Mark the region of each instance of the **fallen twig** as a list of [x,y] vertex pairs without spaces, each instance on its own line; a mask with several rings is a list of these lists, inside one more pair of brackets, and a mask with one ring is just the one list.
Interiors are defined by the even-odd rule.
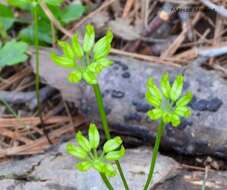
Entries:
[[[142,34],[142,36],[146,36],[151,35],[157,30],[161,27],[162,24],[168,21],[170,17],[173,12],[172,13],[173,4],[169,3],[165,3],[162,8],[161,10],[155,18],[150,22],[148,26]],[[136,40],[129,48],[125,49],[130,52],[135,52],[138,48],[140,45],[142,41],[140,40]]]
[[55,26],[57,28],[63,33],[69,37],[73,36],[72,35],[69,31],[67,31],[55,17],[51,11],[50,11],[48,7],[44,1],[45,0],[41,0],[40,3],[40,5],[43,10],[47,16]]
[[227,10],[224,6],[220,6],[213,3],[209,0],[200,0],[201,2],[209,8],[213,10],[219,14],[220,15],[226,18],[227,18]]
[[[0,99],[5,101],[9,103],[16,104],[25,104],[32,110],[36,109],[37,103],[35,91],[30,92],[26,92],[8,91],[0,91]],[[48,87],[45,87],[40,90],[40,101],[43,102],[54,92],[56,91],[52,88]]]
[[175,59],[169,58],[164,59],[154,56],[150,56],[134,53],[124,51],[116,49],[113,49],[112,47],[111,52],[112,53],[114,54],[128,56],[134,58],[147,61],[150,62],[164,64],[171,65],[177,67],[182,67],[179,65],[175,63],[183,63],[184,61],[179,59]]
[[194,19],[189,23],[187,25],[181,33],[177,38],[168,48],[161,56],[162,57],[168,57],[173,55],[177,50],[183,42],[185,40],[187,33],[191,28],[193,26],[199,21],[201,15],[200,12],[198,12]]

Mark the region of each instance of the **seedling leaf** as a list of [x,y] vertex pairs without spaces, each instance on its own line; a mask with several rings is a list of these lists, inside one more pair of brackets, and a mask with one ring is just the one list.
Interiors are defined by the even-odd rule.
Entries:
[[6,66],[14,65],[25,61],[29,58],[28,57],[26,54],[27,48],[28,50],[28,46],[26,43],[22,42],[18,42],[14,40],[7,42],[0,50],[0,68],[2,68]]
[[74,145],[70,143],[68,143],[67,146],[67,150],[68,154],[69,154],[77,158],[81,159],[85,159],[87,156],[87,152],[83,149],[81,147],[77,147]]
[[89,152],[91,149],[91,147],[89,142],[87,138],[83,136],[84,135],[80,132],[79,131],[76,135],[76,139],[79,145],[87,152]]
[[105,153],[107,153],[117,149],[122,143],[122,139],[119,137],[115,137],[115,138],[108,140],[104,145],[103,149]]
[[113,151],[106,154],[105,157],[107,160],[113,161],[118,160],[124,156],[125,154],[125,149],[123,145],[122,145],[120,149],[121,150],[115,151]]
[[83,48],[86,53],[89,53],[91,50],[94,44],[95,38],[95,34],[94,27],[92,25],[88,24],[86,27],[86,30],[83,43]]
[[91,148],[96,149],[98,147],[100,140],[99,132],[98,131],[95,124],[90,124],[89,129],[89,141]]

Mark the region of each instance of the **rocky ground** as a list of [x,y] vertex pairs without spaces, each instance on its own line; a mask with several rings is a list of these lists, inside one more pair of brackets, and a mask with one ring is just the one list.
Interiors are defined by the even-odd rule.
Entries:
[[[180,127],[174,128],[168,125],[161,145],[168,150],[173,150],[181,154],[190,155],[211,155],[223,158],[227,158],[227,119],[226,115],[227,111],[227,82],[220,72],[213,70],[202,68],[200,64],[206,61],[206,57],[202,57],[185,67],[174,67],[169,65],[153,64],[123,57],[110,57],[115,61],[112,67],[103,72],[99,79],[104,99],[109,122],[113,130],[126,134],[131,137],[136,137],[142,144],[154,142],[156,123],[152,123],[147,117],[146,112],[151,108],[146,102],[144,96],[146,89],[146,82],[149,77],[153,77],[158,83],[163,72],[169,72],[173,81],[176,73],[184,73],[186,81],[184,88],[184,92],[191,90],[194,96],[190,105],[193,114],[191,118],[183,121]],[[94,95],[91,88],[84,84],[72,85],[67,82],[67,75],[69,71],[60,68],[53,64],[49,57],[49,52],[54,50],[45,49],[41,54],[41,75],[45,82],[60,90],[65,99],[74,102],[76,107],[78,107],[83,114],[92,121],[94,120],[98,121],[99,117]],[[58,75],[53,75],[49,73],[58,73]]]
[[[65,144],[61,145],[56,147],[46,153],[25,159],[6,162],[0,164],[0,184],[1,190],[106,190],[106,189],[99,176],[94,170],[87,173],[82,173],[75,170],[74,167],[76,160],[65,153]],[[192,172],[183,170],[180,164],[175,161],[171,158],[165,156],[159,155],[155,172],[153,183],[152,190],[200,190],[204,179],[204,172]],[[145,147],[141,147],[137,149],[128,149],[126,155],[121,162],[126,174],[131,190],[137,190],[142,189],[146,176],[148,172],[150,155],[150,149]],[[227,189],[227,172],[219,172],[209,171],[206,183],[207,190],[222,190]],[[123,190],[119,177],[113,177],[111,181],[116,190]]]
[[[186,80],[184,91],[189,90],[193,91],[194,97],[191,106],[193,113],[191,118],[184,121],[178,129],[167,126],[165,134],[162,143],[162,149],[190,156],[209,155],[225,159],[227,155],[227,128],[226,123],[227,101],[226,80],[216,71],[208,70],[201,67],[199,62],[195,62],[186,67],[177,68],[170,66],[163,66],[159,64],[152,64],[138,61],[131,59],[113,57],[115,64],[100,76],[100,82],[108,115],[108,117],[112,130],[123,135],[137,139],[138,144],[150,144],[154,141],[155,135],[155,123],[150,122],[146,116],[146,111],[150,108],[144,99],[145,87],[146,81],[149,76],[153,76],[157,82],[163,72],[168,71],[173,79],[177,73],[184,73]],[[0,185],[3,190],[103,190],[106,188],[97,173],[93,171],[86,173],[81,173],[75,170],[73,166],[76,161],[65,153],[65,143],[53,148],[46,153],[21,160],[12,160],[0,164]],[[49,50],[44,50],[41,55],[41,73],[43,81],[60,90],[66,100],[74,102],[76,107],[89,119],[98,121],[97,109],[94,97],[91,88],[87,87],[83,84],[75,86],[70,85],[66,80],[67,72],[55,66],[49,59]],[[152,190],[200,190],[204,179],[204,171],[186,170],[181,164],[169,157],[159,155],[153,183]],[[150,151],[148,147],[141,146],[136,149],[128,149],[125,157],[122,161],[122,165],[126,172],[126,175],[132,190],[137,190],[142,189],[149,166],[150,155]],[[206,182],[206,190],[222,190],[227,189],[227,173],[223,171],[217,171],[209,170]],[[110,179],[116,190],[124,190],[118,177]],[[49,73],[58,73],[58,75],[52,75]]]

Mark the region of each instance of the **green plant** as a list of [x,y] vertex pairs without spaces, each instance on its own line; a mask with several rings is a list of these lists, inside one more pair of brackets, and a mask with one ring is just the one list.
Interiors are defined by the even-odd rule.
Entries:
[[[35,5],[37,10],[36,10],[39,17],[38,21],[39,25],[38,33],[39,35],[39,39],[40,43],[44,43],[51,44],[52,42],[52,37],[56,36],[52,36],[52,31],[51,22],[40,5],[41,0],[7,0],[7,3],[11,6],[18,8],[29,13],[32,13]],[[72,3],[68,5],[61,5],[63,4],[63,0],[44,0],[48,8],[55,16],[62,25],[66,25],[78,19],[83,15],[85,11],[85,7],[81,4],[76,3]],[[34,44],[34,32],[33,27],[34,29],[34,23],[30,23],[27,27],[22,29],[19,33],[19,38],[24,41],[30,43]]]
[[[106,140],[110,140],[111,136],[110,134],[102,96],[98,82],[97,77],[103,70],[111,65],[112,61],[107,58],[111,48],[111,44],[113,36],[111,31],[108,31],[104,37],[99,40],[95,43],[95,31],[92,25],[87,25],[85,34],[83,42],[83,45],[80,45],[77,33],[72,38],[71,44],[63,41],[58,42],[59,46],[63,49],[63,55],[57,55],[56,53],[52,53],[51,56],[52,60],[58,65],[64,68],[72,70],[71,71],[68,77],[68,81],[72,83],[77,83],[82,80],[86,82],[87,84],[92,86],[96,97],[96,100],[102,124],[103,129],[105,134]],[[125,178],[122,169],[118,160],[115,161],[115,162],[125,188],[127,190],[129,189]],[[105,179],[106,179],[105,174],[101,173],[104,181],[106,184]]]
[[0,4],[0,35],[3,39],[7,39],[8,37],[7,32],[12,26],[15,20],[14,14],[10,7],[7,6],[1,3]]
[[151,183],[158,154],[159,147],[163,133],[164,133],[166,124],[171,123],[175,127],[179,126],[183,117],[187,118],[191,115],[191,111],[187,106],[192,99],[192,93],[188,92],[182,97],[182,92],[184,81],[184,75],[177,75],[175,80],[171,87],[168,73],[166,73],[162,76],[160,84],[161,90],[156,86],[152,78],[148,79],[147,86],[146,99],[154,108],[147,113],[150,119],[156,121],[154,120],[159,120],[160,122],[157,130],[157,134],[154,148],[152,156],[150,168],[148,177],[145,185],[144,190],[148,190],[150,183]]
[[22,42],[17,42],[16,40],[12,40],[10,41],[5,43],[2,47],[0,43],[0,68],[7,66],[15,65],[25,61],[29,58],[28,57],[26,54],[28,47],[28,46],[26,43]]
[[85,137],[84,137],[80,131],[76,135],[76,140],[80,146],[76,146],[70,143],[67,144],[67,152],[71,155],[77,158],[82,161],[75,165],[76,169],[80,170],[80,171],[84,172],[92,168],[99,172],[105,183],[109,189],[113,189],[107,177],[106,179],[103,174],[105,174],[105,176],[109,176],[111,177],[116,175],[116,171],[113,166],[111,162],[112,161],[118,160],[124,156],[125,152],[125,150],[122,144],[122,141],[120,137],[115,137],[109,140],[104,144],[102,152],[99,153],[97,149],[99,145],[100,141],[100,136],[95,124],[90,124],[89,131],[88,136],[89,134],[89,140]]

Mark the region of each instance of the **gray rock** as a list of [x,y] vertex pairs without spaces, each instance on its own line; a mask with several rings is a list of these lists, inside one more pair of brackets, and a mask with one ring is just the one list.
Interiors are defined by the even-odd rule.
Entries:
[[[122,57],[111,57],[115,62],[113,66],[102,73],[99,78],[101,89],[103,94],[109,122],[113,130],[138,138],[144,143],[149,143],[154,142],[156,123],[150,122],[147,117],[146,112],[150,107],[144,99],[145,89],[147,78],[151,76],[158,82],[163,72],[169,71],[172,81],[178,72],[184,72],[186,80],[184,91],[190,90],[194,93],[194,98],[191,106],[193,113],[192,117],[184,121],[180,127],[174,128],[168,125],[162,142],[162,147],[168,149],[177,151],[179,153],[194,155],[213,155],[226,158],[227,154],[227,81],[220,76],[217,72],[206,70],[198,66],[191,64],[187,67],[183,69],[177,69],[174,67],[148,63]],[[70,71],[55,66],[49,57],[49,50],[46,50],[41,53],[41,75],[46,82],[51,85],[60,90],[66,100],[73,101],[83,114],[90,118],[91,121],[99,119],[97,108],[94,95],[92,88],[82,83],[75,85],[67,83],[67,75]],[[124,77],[125,72],[130,74]]]
[[[101,180],[100,176],[94,171],[90,171],[86,173],[82,173],[74,169],[74,165],[77,161],[65,153],[65,143],[56,150],[48,152],[45,154],[36,156],[19,161],[12,161],[8,163],[0,163],[0,184],[1,190],[73,190],[107,190]],[[127,150],[126,155],[121,161],[122,166],[125,172],[126,177],[132,190],[142,189],[148,172],[151,152],[148,148],[142,147],[138,149]],[[160,155],[159,154],[154,176],[153,185],[160,183],[168,176],[180,166],[173,159]],[[111,181],[116,190],[122,190],[124,189],[120,180],[119,177],[112,177]]]
[[[204,182],[204,172],[195,172],[179,171],[179,172],[169,178],[163,182],[157,184],[151,189],[154,190],[201,190],[201,188]],[[226,181],[227,177],[227,173],[225,172],[220,172],[208,171],[208,176],[205,183],[205,189],[208,190],[222,190],[227,189],[227,183]]]

